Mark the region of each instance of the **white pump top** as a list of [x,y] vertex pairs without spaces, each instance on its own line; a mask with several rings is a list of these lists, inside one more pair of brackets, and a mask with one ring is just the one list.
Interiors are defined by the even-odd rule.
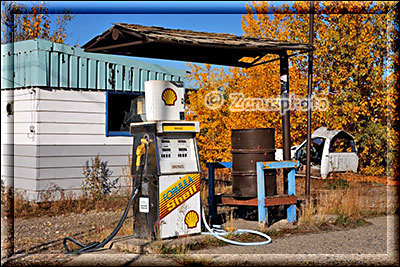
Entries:
[[172,82],[160,80],[153,80],[144,82],[145,92],[145,99],[146,121],[173,121],[182,120],[184,117],[184,90],[183,83],[179,82]]

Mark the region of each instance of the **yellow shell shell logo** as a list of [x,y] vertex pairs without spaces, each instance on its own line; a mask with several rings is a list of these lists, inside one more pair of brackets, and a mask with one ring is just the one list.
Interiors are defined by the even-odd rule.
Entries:
[[199,220],[199,216],[196,211],[192,210],[188,212],[185,217],[185,223],[188,229],[194,228],[196,227]]
[[173,106],[175,103],[177,99],[177,96],[174,90],[170,88],[166,88],[162,93],[161,97],[165,104],[165,105],[169,106]]

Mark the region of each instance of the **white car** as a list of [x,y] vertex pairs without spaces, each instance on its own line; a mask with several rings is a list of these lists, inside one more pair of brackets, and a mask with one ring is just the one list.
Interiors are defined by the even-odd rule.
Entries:
[[[356,144],[353,136],[350,134],[342,130],[329,130],[325,127],[321,127],[314,131],[311,137],[312,142],[311,147],[311,177],[316,178],[326,178],[330,172],[345,172],[349,171],[353,172],[357,172],[359,160]],[[298,146],[291,147],[291,158],[294,159],[299,160],[301,164],[296,173],[297,176],[305,175],[306,153],[307,140],[305,141]],[[279,161],[283,160],[283,153],[282,149],[277,149],[275,155],[275,159]]]

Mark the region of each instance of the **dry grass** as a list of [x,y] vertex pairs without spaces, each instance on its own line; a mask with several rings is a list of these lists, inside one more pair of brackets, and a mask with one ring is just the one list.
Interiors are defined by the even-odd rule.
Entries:
[[[103,226],[100,226],[94,227],[78,238],[80,243],[85,244],[89,244],[93,242],[100,242],[107,238],[114,229],[117,224],[117,222],[116,222],[112,224],[107,224]],[[128,216],[124,223],[116,235],[116,237],[132,236],[133,232],[133,220],[132,216]],[[80,248],[79,246],[69,241],[68,246],[72,251]]]
[[[129,195],[131,192],[131,188],[133,184],[132,168],[132,158],[129,154],[128,157],[128,165],[122,167],[122,172],[119,182],[120,180],[120,194],[123,195]],[[122,184],[122,180],[125,185],[129,185],[125,187]]]
[[[302,203],[298,213],[299,216],[298,225],[320,225],[333,217],[329,215],[336,215],[341,221],[356,222],[361,219],[369,216],[382,215],[389,213],[394,213],[399,204],[388,205],[387,194],[392,185],[387,188],[385,184],[389,185],[389,182],[377,184],[377,181],[385,182],[382,177],[376,177],[373,179],[369,177],[365,179],[356,179],[359,175],[338,174],[330,176],[330,179],[311,179],[311,200],[309,204]],[[296,194],[300,199],[304,198],[305,178],[296,178]],[[277,178],[277,194],[283,194],[284,189],[282,172],[278,169]],[[215,193],[224,193],[231,194],[232,187],[223,184],[219,184],[215,186]],[[227,216],[227,225],[234,230],[235,221],[231,214]],[[207,200],[208,192],[208,188],[204,187],[202,193],[202,198]],[[228,180],[225,173],[216,176],[216,180]]]
[[[318,180],[312,179],[311,184],[311,202],[307,207],[304,203],[300,208],[299,215],[299,224],[308,224],[313,223],[311,218],[316,215],[328,215],[332,214],[356,220],[367,216],[394,212],[398,205],[393,205],[387,210],[387,193],[383,188],[387,186],[377,186],[373,184],[365,182],[356,182],[352,175],[350,181],[344,180],[346,183],[338,183],[342,177],[347,177],[346,176],[332,177],[327,180]],[[127,196],[130,189],[121,187],[120,191],[104,197],[96,201],[82,196],[75,196],[56,187],[52,186],[41,193],[40,197],[43,201],[39,203],[25,200],[26,192],[22,191],[16,190],[15,195],[15,217],[26,217],[47,216],[53,216],[62,214],[79,213],[91,210],[104,211],[109,210],[114,211],[116,207],[121,208],[126,205]],[[232,189],[231,185],[228,185],[230,180],[230,172],[222,169],[216,171],[218,181],[215,188],[216,193],[223,193],[230,194]],[[298,197],[303,198],[305,178],[298,178],[296,181],[296,192]],[[203,181],[201,185],[201,197],[206,210],[208,199],[208,185]],[[132,178],[130,174],[130,164],[123,169],[123,175],[120,180],[125,179],[125,184],[131,184]],[[283,194],[283,176],[278,172],[277,179],[277,192]],[[234,230],[234,223],[233,214],[227,215],[228,221]],[[2,200],[5,199],[3,195],[4,191],[2,187]]]
[[395,186],[399,186],[399,180],[389,176],[371,176],[353,173],[334,173],[336,174],[330,176],[334,179],[340,178],[344,178],[349,181],[360,182],[365,182],[373,184],[379,184]]
[[[231,179],[231,169],[215,169],[215,194],[231,194],[232,190]],[[204,178],[201,183],[201,197],[204,206],[208,206],[208,181]],[[209,173],[206,171],[202,173]]]
[[[123,186],[123,184],[128,185],[132,185],[131,165],[131,157],[129,156],[127,165],[122,168],[122,174],[119,178],[120,183],[118,188],[108,195],[104,195],[99,199],[93,199],[81,193],[79,195],[70,191],[63,190],[55,184],[50,184],[48,188],[40,192],[38,199],[41,201],[27,201],[27,192],[23,190],[14,189],[14,214],[15,218],[28,217],[37,217],[39,213],[41,217],[60,215],[67,215],[71,213],[80,213],[92,210],[100,211],[104,211],[108,210],[113,211],[117,208],[125,207],[127,201],[127,197],[131,192],[131,186]],[[1,209],[4,210],[5,189],[2,182],[1,189]]]
[[202,202],[204,206],[208,206],[208,187],[207,183],[206,183],[202,181],[200,185],[200,195]]
[[238,228],[237,223],[237,219],[233,217],[233,212],[231,211],[229,215],[228,217],[227,215],[227,220],[225,226],[225,230],[231,232],[235,232]]
[[[334,188],[329,190],[320,190],[319,193],[311,198],[309,203],[305,202],[301,205],[299,220],[300,225],[320,224],[324,222],[324,218],[329,218],[323,215],[338,215],[340,220],[349,220],[354,222],[371,215],[385,214],[388,212],[395,212],[387,210],[386,199],[384,195],[375,194],[371,192],[371,188],[363,184],[355,182],[348,183],[344,183],[341,187]],[[316,221],[314,215],[321,215]]]
[[[51,187],[40,193],[40,202],[27,200],[27,193],[23,190],[14,190],[14,214],[15,218],[22,218],[37,217],[39,213],[41,217],[61,215],[68,215],[72,213],[82,213],[90,210],[103,211],[109,210],[114,211],[118,207],[123,207],[126,205],[127,197],[117,192],[111,195],[107,195],[98,200],[94,200],[83,196],[84,195],[76,195],[71,192],[66,192]],[[2,191],[1,199],[5,199],[5,196]],[[3,201],[2,202],[2,211],[5,209]]]
[[[336,225],[346,227],[359,221],[368,216],[395,212],[393,208],[387,210],[387,195],[386,186],[379,186],[364,182],[347,181],[343,182],[336,177],[328,180],[311,180],[312,199],[307,207],[304,203],[300,208],[298,213],[298,223],[299,229],[307,229],[311,231],[326,223],[330,215],[336,215]],[[17,191],[15,198],[15,211],[16,217],[48,216],[83,212],[91,210],[103,211],[108,210],[114,211],[126,206],[127,197],[116,193],[96,201],[81,197],[76,199],[71,194],[53,188],[40,196],[48,201],[42,203],[28,202],[23,199],[24,191]],[[84,236],[74,237],[84,244],[88,244],[94,241],[101,241],[111,233],[117,222],[102,226],[96,226],[85,232]],[[188,244],[171,248],[161,244],[156,248],[159,254],[177,254],[184,255],[195,246],[202,246],[206,247],[223,245],[222,243],[210,237],[205,244],[192,245]],[[127,236],[132,235],[133,218],[129,216],[116,236]],[[238,227],[238,220],[234,217],[234,213],[225,212],[227,216],[226,227],[228,231],[235,231]],[[304,195],[304,185],[305,179],[296,179],[296,191],[298,196]],[[219,182],[216,187],[216,192],[231,193],[231,186]],[[208,195],[208,187],[206,183],[202,183],[201,194],[202,199],[206,204]],[[282,182],[282,176],[277,175],[278,193],[284,189],[278,184]],[[260,225],[260,231],[269,232],[265,225]],[[252,241],[253,236],[249,237],[244,236],[246,242]],[[130,170],[126,169],[126,174],[130,174]],[[130,179],[130,175],[126,175],[125,179]],[[326,217],[314,215],[327,215]],[[72,248],[77,248],[70,243]],[[51,201],[58,198],[58,201]],[[218,177],[218,179],[227,179]]]

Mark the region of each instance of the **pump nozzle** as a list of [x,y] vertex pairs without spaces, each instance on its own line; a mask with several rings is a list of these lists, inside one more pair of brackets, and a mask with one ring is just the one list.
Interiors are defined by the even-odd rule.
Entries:
[[150,143],[144,138],[141,139],[141,144],[137,147],[136,152],[136,167],[140,167],[141,163],[141,156],[145,153],[146,149],[146,146]]

